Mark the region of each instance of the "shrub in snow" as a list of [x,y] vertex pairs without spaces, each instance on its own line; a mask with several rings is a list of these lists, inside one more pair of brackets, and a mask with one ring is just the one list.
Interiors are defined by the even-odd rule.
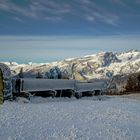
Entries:
[[13,97],[16,98],[20,97],[25,98],[29,100],[30,100],[30,93],[26,92],[22,92],[18,93],[13,93]]
[[22,103],[29,103],[29,100],[27,98],[21,97],[17,97],[16,100],[17,102]]

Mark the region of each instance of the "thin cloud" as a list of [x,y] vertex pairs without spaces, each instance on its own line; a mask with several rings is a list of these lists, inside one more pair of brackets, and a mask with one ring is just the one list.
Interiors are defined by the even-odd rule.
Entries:
[[0,9],[3,10],[7,10],[5,11],[9,10],[9,8],[6,4],[2,3],[0,3]]
[[52,22],[62,21],[63,20],[62,17],[44,17],[44,20]]
[[94,22],[95,20],[95,18],[94,17],[90,15],[86,15],[85,18],[89,21]]
[[70,7],[71,9],[70,5],[69,5],[66,3],[59,3],[55,1],[51,0],[52,1],[48,0],[46,1],[42,0],[38,1],[40,2],[32,0],[31,0],[31,4],[32,2],[31,7],[32,9],[37,10],[37,11],[42,13],[43,16],[45,12],[49,12],[48,13],[53,15],[64,14],[71,12]]
[[[53,0],[45,0],[47,1],[41,0],[39,1],[35,0],[31,0],[27,7],[22,7],[19,5],[14,3],[14,2],[7,0],[2,0],[0,4],[0,9],[3,10],[7,11],[11,13],[17,14],[17,13],[25,17],[39,20],[54,21],[61,21],[63,15],[63,20],[67,19],[66,18],[66,14],[72,14],[70,15],[78,14],[78,16],[82,17],[86,20],[90,22],[98,22],[98,21],[106,23],[112,25],[116,26],[119,19],[120,18],[115,15],[111,15],[100,6],[102,5],[97,4],[94,2],[90,0],[82,0],[78,1],[72,0],[72,2],[68,4],[68,3],[64,1],[60,3]],[[19,22],[24,23],[22,22],[24,21],[17,17],[15,18],[16,17],[12,18]],[[114,0],[114,2],[116,2],[120,3],[122,1],[118,0]],[[48,15],[50,16],[45,16]]]
[[36,17],[36,13],[32,11],[32,10],[25,7],[22,7],[13,3],[13,2],[7,0],[3,0],[1,3],[2,6],[3,4],[3,7],[0,7],[1,10],[3,10],[7,11],[11,13],[17,14],[18,13],[26,17],[35,18]]
[[119,17],[115,15],[105,14],[99,12],[95,12],[93,11],[91,15],[90,12],[88,16],[88,14],[85,15],[85,19],[92,22],[100,22],[98,21],[114,26],[118,26],[119,21]]
[[12,17],[12,19],[16,21],[21,23],[25,23],[26,22],[22,19],[18,17],[14,17],[16,16]]
[[140,4],[140,0],[135,0],[136,4]]
[[110,16],[106,18],[105,16],[102,20],[108,24],[115,26],[118,26],[119,18],[118,16],[112,15],[114,16]]
[[92,1],[88,0],[89,1],[81,0],[82,4],[83,5],[80,5],[81,14],[83,14],[83,18],[85,18],[85,20],[96,23],[98,22],[102,22],[113,26],[118,26],[119,20],[119,16],[115,15],[117,14],[109,13],[111,12],[107,10],[109,9],[103,9],[102,5],[100,5]]
[[8,12],[12,13],[17,14],[17,13],[22,15],[26,17],[36,19],[41,18],[43,19],[46,14],[46,12],[50,14],[56,15],[61,14],[69,13],[70,11],[68,4],[62,4],[62,5],[57,3],[53,1],[44,1],[46,2],[42,1],[39,2],[35,1],[31,1],[31,2],[28,6],[24,7],[22,7],[16,4],[15,3],[8,0],[4,0],[0,2],[0,10],[8,11]]
[[[99,22],[113,26],[119,26],[119,23],[121,23],[122,17],[122,15],[125,16],[125,17],[129,15],[136,14],[136,12],[134,8],[125,1],[121,0],[106,0],[106,3],[117,7],[117,6],[123,11],[119,12],[122,14],[116,14],[114,11],[112,6],[112,10],[100,2],[92,0],[72,0],[68,1],[64,0],[63,1],[49,0],[30,0],[28,4],[24,6],[21,6],[9,0],[0,0],[0,10],[2,10],[10,12],[14,16],[21,17],[21,19],[25,19],[26,17],[26,20],[30,19],[46,21],[51,22],[53,21],[58,22],[62,21],[69,20],[68,16],[73,18],[74,20],[79,18],[79,20],[85,20],[88,22],[99,23]],[[134,0],[134,3],[140,3],[140,0]],[[14,19],[20,22],[20,19]]]
[[120,0],[109,0],[116,4],[123,6],[126,6],[126,3],[124,1]]

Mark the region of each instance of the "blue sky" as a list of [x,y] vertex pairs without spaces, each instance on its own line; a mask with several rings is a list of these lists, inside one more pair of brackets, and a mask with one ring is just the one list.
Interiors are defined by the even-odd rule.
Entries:
[[102,51],[126,51],[130,49],[135,49],[139,50],[140,42],[140,0],[0,0],[0,61],[9,61],[26,62],[30,61],[39,62],[48,62],[55,61],[71,57],[76,57],[91,54]]

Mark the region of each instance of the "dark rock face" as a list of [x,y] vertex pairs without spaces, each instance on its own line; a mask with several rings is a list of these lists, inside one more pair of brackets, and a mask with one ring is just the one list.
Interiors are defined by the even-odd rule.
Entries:
[[112,63],[119,62],[121,62],[121,60],[119,60],[115,54],[111,52],[108,52],[104,53],[104,54],[100,56],[100,60],[102,63],[102,65],[103,67],[108,66]]

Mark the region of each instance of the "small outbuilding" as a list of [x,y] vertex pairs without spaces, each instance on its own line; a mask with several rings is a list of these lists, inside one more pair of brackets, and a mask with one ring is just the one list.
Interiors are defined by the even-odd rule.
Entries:
[[0,63],[0,103],[1,105],[4,101],[4,100],[13,98],[12,97],[12,84],[11,80],[12,80],[11,76],[11,72],[10,68],[6,65],[2,63]]

